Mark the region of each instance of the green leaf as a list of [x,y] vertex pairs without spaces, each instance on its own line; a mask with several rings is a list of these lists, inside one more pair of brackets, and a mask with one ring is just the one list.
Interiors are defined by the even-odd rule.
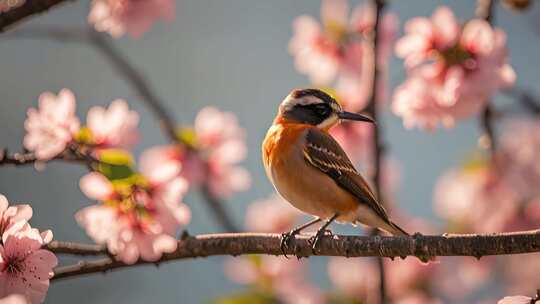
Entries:
[[127,179],[133,176],[135,172],[132,167],[134,163],[132,155],[128,152],[124,150],[116,149],[108,149],[99,151],[99,163],[96,169],[110,180],[113,181]]

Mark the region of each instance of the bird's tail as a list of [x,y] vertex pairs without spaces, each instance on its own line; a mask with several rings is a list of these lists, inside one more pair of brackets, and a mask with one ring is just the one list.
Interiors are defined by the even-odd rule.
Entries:
[[382,230],[384,230],[390,234],[396,236],[409,236],[410,234],[393,222],[392,221],[388,221],[388,223],[386,223],[385,227],[381,227]]

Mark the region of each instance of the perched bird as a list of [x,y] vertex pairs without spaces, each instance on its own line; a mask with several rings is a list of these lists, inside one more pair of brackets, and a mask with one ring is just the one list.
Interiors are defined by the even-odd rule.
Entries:
[[262,147],[262,157],[267,176],[280,194],[296,208],[315,217],[315,219],[284,234],[281,241],[282,251],[287,246],[291,238],[305,228],[321,221],[326,221],[311,240],[314,252],[320,238],[324,235],[326,227],[335,220],[340,222],[359,223],[380,229],[394,235],[409,235],[405,231],[391,221],[385,209],[379,202],[365,181],[355,168],[344,151],[327,131],[342,120],[352,120],[375,123],[372,119],[366,116],[344,111],[336,100],[321,90],[315,89],[296,89],[291,92],[280,105],[277,115],[264,140]]

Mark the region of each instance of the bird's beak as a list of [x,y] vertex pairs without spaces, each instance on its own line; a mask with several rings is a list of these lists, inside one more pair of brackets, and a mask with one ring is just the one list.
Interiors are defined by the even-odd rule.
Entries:
[[375,121],[370,117],[363,115],[349,112],[343,111],[339,112],[337,114],[340,119],[349,120],[360,121],[364,121],[372,123],[375,123]]

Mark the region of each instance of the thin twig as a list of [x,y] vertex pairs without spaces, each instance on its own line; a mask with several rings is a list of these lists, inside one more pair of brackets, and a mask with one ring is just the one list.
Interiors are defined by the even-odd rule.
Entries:
[[28,165],[32,165],[38,163],[45,163],[49,161],[62,160],[60,161],[79,163],[83,163],[90,166],[100,161],[91,156],[68,148],[64,151],[55,157],[50,160],[41,160],[37,158],[33,152],[23,152],[9,153],[8,148],[0,149],[0,166],[7,165],[21,166]]
[[[13,7],[4,11],[0,8],[0,32],[7,30],[11,26],[18,22],[19,22],[28,17],[45,12],[51,8],[58,6],[60,4],[68,2],[68,0],[18,0],[21,5],[17,7]],[[17,1],[8,1],[12,3],[17,3]],[[74,0],[69,0],[70,2]]]
[[[20,29],[7,36],[8,38],[39,39],[51,39],[55,41],[63,42],[86,43],[98,51],[129,83],[145,103],[154,113],[156,117],[160,120],[160,124],[164,132],[172,143],[184,144],[176,134],[176,123],[173,117],[168,110],[164,107],[164,103],[153,90],[150,84],[139,70],[117,49],[113,46],[108,37],[104,34],[95,32],[91,29],[68,29],[60,27],[42,27],[38,28],[26,28]],[[235,232],[239,231],[231,217],[218,197],[207,191],[203,191],[204,201],[215,216],[219,224],[228,232]],[[190,153],[196,153],[197,151],[192,151],[189,145],[185,145]],[[204,185],[202,188],[207,189]]]
[[[381,187],[382,183],[381,164],[384,152],[382,141],[382,123],[378,119],[378,114],[377,103],[379,98],[377,86],[379,82],[380,72],[378,53],[378,48],[380,41],[379,28],[381,23],[382,13],[386,4],[384,0],[373,0],[375,18],[373,30],[369,38],[369,41],[372,47],[373,59],[373,66],[374,64],[369,103],[366,110],[377,123],[373,125],[373,138],[372,151],[373,159],[372,178],[379,203],[384,204],[384,196]],[[387,303],[387,299],[384,264],[381,257],[377,261],[377,267],[379,270],[379,288],[380,300],[382,304]],[[373,233],[377,234],[376,229]]]
[[[481,115],[481,125],[484,133],[483,137],[485,141],[483,142],[489,149],[493,159],[496,159],[492,156],[494,156],[496,149],[497,145],[496,138],[496,132],[494,124],[494,115],[496,111],[493,104],[489,101],[488,101]],[[478,0],[477,2],[476,15],[477,17],[485,20],[491,25],[493,21],[494,14],[495,0]]]
[[527,90],[522,88],[513,88],[506,90],[502,91],[502,93],[510,97],[514,98],[527,110],[534,115],[540,115],[540,98]]
[[[412,256],[420,257],[425,256],[471,256],[477,258],[490,255],[502,255],[540,252],[540,229],[538,230],[491,234],[448,235],[426,236],[420,235],[392,237],[386,236],[344,236],[340,235],[324,236],[321,240],[317,255],[326,256],[361,257],[373,256],[390,258]],[[74,265],[55,268],[53,280],[95,273],[103,273],[116,269],[151,264],[157,265],[164,262],[202,257],[221,255],[230,255],[234,256],[252,254],[283,255],[280,245],[281,234],[249,233],[229,233],[227,234],[211,234],[195,236],[188,236],[179,241],[178,246],[175,252],[163,255],[158,261],[150,262],[140,260],[133,264],[126,264],[120,261],[107,258],[91,261],[82,261]],[[299,258],[313,256],[312,246],[309,241],[311,235],[298,235],[291,241],[291,245],[284,251],[286,255],[295,255]],[[90,245],[57,242],[48,249],[56,253],[74,253],[86,255],[94,255],[103,252]]]

